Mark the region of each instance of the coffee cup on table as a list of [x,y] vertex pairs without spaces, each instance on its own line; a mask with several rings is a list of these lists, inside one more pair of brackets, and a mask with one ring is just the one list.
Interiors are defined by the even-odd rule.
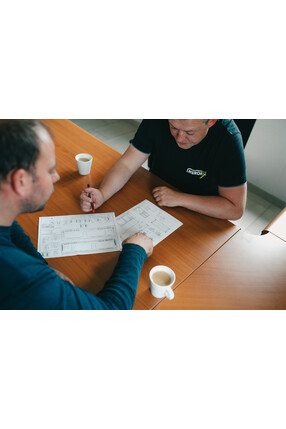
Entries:
[[93,158],[90,154],[84,153],[80,153],[75,156],[76,164],[77,162],[78,171],[80,175],[88,175],[90,172]]
[[176,277],[174,272],[170,267],[159,265],[152,268],[149,274],[150,283],[150,287],[151,293],[154,297],[159,298],[167,297],[170,300],[174,298],[174,293],[172,289]]

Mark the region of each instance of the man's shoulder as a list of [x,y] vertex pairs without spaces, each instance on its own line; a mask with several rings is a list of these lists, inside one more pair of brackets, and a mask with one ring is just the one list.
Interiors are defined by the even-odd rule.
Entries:
[[141,123],[135,135],[133,142],[135,145],[139,142],[144,142],[144,145],[148,141],[153,142],[153,141],[157,143],[161,141],[161,140],[165,140],[169,133],[169,129],[168,120],[158,119],[144,119]]
[[141,126],[147,129],[155,131],[159,131],[168,129],[168,120],[166,119],[145,119],[141,122]]
[[230,119],[218,119],[214,127],[214,137],[220,137],[220,139],[227,141],[231,140],[231,141],[235,142],[240,145],[242,145],[242,137],[241,133],[234,120]]
[[219,119],[217,122],[220,129],[224,131],[226,133],[233,136],[237,135],[241,135],[240,131],[238,127],[233,119]]
[[0,263],[2,266],[3,270],[12,272],[10,274],[20,273],[23,275],[31,277],[35,273],[37,269],[42,269],[42,267],[46,267],[51,268],[45,262],[45,261],[30,254],[26,252],[22,249],[18,247],[11,240],[3,242],[5,243],[0,243]]

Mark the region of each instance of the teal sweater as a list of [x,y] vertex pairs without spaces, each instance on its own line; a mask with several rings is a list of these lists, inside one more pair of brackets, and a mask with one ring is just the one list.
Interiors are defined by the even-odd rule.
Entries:
[[37,251],[30,239],[24,232],[20,225],[15,221],[11,227],[0,226],[0,309],[132,309],[135,298],[139,277],[145,260],[147,256],[145,250],[140,246],[128,243],[124,245],[111,278],[107,281],[103,289],[96,295],[81,289],[60,278],[55,271]]

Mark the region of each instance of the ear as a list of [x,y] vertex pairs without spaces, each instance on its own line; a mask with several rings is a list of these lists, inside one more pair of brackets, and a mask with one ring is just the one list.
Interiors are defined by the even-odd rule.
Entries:
[[12,173],[11,178],[11,184],[13,188],[14,192],[16,192],[19,196],[24,197],[26,194],[30,186],[31,180],[30,173],[23,169],[17,169]]
[[208,123],[208,128],[211,128],[217,121],[217,119],[210,119]]

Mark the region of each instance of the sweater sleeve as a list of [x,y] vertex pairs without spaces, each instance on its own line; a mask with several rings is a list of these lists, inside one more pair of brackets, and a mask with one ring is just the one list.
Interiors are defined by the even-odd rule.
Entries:
[[47,264],[47,262],[37,250],[31,241],[30,237],[26,234],[22,228],[17,222],[18,221],[14,221],[11,228],[11,239],[14,244],[20,249],[27,253],[28,254],[35,257],[39,259]]
[[81,309],[85,310],[96,309],[100,310],[107,309],[132,309],[137,289],[139,277],[145,260],[147,256],[145,250],[140,246],[129,243],[124,245],[113,273],[109,280],[106,283],[102,291],[95,295],[78,287],[73,285],[56,274],[55,270],[40,260],[24,253],[19,250],[15,250],[13,254],[7,254],[7,259],[0,262],[0,268],[2,275],[0,279],[1,292],[0,295],[0,309],[69,309],[74,310]]
[[123,245],[123,249],[119,257],[119,259],[111,278],[107,281],[103,290],[98,293],[97,297],[105,308],[114,309],[132,309],[134,302],[140,275],[144,263],[147,257],[145,250],[140,246],[129,243]]
[[140,246],[129,243],[124,245],[113,273],[100,292],[96,296],[78,287],[75,287],[68,283],[70,290],[61,294],[62,297],[67,296],[63,301],[64,308],[69,309],[85,309],[108,310],[131,310],[133,306],[136,294],[139,279],[144,262],[147,257],[145,250]]

